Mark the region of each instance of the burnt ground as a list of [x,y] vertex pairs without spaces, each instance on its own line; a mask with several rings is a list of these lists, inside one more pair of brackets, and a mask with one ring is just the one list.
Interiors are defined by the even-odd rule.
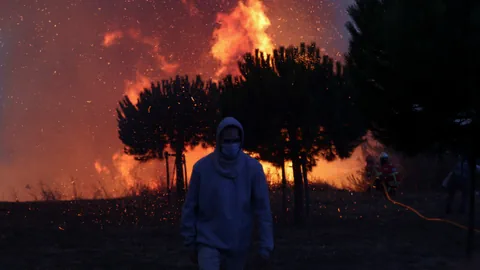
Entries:
[[[195,269],[182,246],[178,231],[178,211],[165,205],[163,200],[153,200],[151,195],[135,199],[59,202],[0,203],[0,269]],[[368,194],[329,191],[312,191],[312,213],[307,226],[298,230],[280,219],[279,193],[272,193],[272,207],[277,220],[275,227],[276,248],[273,258],[273,269],[458,269],[459,265],[465,263],[465,253],[466,231],[448,224],[425,221],[401,207],[392,205],[380,196],[373,197]],[[414,206],[427,216],[440,216],[443,209],[443,194],[430,193],[424,194],[397,195],[396,199]],[[466,224],[465,218],[455,214],[449,217]],[[477,227],[480,227],[480,211],[477,211]],[[476,234],[476,241],[480,247],[480,235]]]

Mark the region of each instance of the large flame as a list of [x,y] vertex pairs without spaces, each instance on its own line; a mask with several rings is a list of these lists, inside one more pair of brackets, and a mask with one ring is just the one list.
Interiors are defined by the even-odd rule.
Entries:
[[[256,48],[268,52],[273,49],[272,41],[265,31],[270,25],[270,21],[264,12],[265,8],[262,2],[257,0],[248,0],[246,3],[241,0],[231,13],[219,13],[216,20],[221,26],[214,31],[215,42],[211,49],[212,56],[220,61],[220,67],[217,73],[218,76],[228,73],[238,74],[236,62],[245,51],[252,51]],[[112,179],[123,184],[127,188],[132,188],[140,182],[144,185],[152,186],[152,182],[159,184],[159,180],[155,181],[155,174],[145,175],[146,180],[138,176],[139,168],[147,167],[151,164],[141,164],[122,152],[116,152],[111,159],[115,169],[111,170],[98,160],[94,162],[95,170],[105,179]],[[158,69],[169,75],[173,75],[177,70],[178,64],[169,62],[165,56],[161,54],[159,40],[154,37],[144,37],[139,30],[131,29],[123,32],[118,30],[110,32],[104,34],[102,45],[107,48],[120,43],[121,39],[128,38],[149,46],[149,53],[156,61]],[[132,103],[136,105],[140,93],[152,83],[156,78],[147,72],[142,73],[138,67],[133,80],[125,80],[124,93]],[[195,149],[187,153],[187,171],[190,171],[193,164],[204,155],[209,153],[213,149]],[[200,14],[195,2],[191,0],[181,0],[192,16]]]
[[228,74],[238,75],[237,60],[246,52],[251,52],[256,49],[267,53],[271,53],[273,49],[273,45],[272,40],[266,32],[271,23],[265,12],[265,7],[260,0],[248,0],[245,2],[240,0],[234,10],[229,13],[219,13],[217,16],[217,22],[220,26],[213,31],[214,44],[211,49],[211,53],[215,59],[219,60],[221,66],[216,73],[217,76]]
[[[178,74],[201,75],[215,79],[228,73],[238,74],[237,61],[243,53],[259,48],[270,53],[275,44],[291,45],[314,40],[332,50],[335,46],[328,32],[317,30],[328,24],[331,7],[312,6],[305,1],[301,3],[295,0],[268,1],[252,0],[218,0],[214,1],[194,0],[168,1],[160,6],[155,0],[142,1],[122,1],[110,9],[107,4],[92,4],[87,1],[67,7],[68,11],[45,5],[45,12],[37,12],[18,3],[0,4],[6,13],[22,14],[21,20],[11,19],[1,26],[5,33],[13,31],[16,35],[4,36],[0,56],[6,76],[0,76],[0,89],[4,98],[0,118],[2,133],[0,152],[1,195],[3,200],[13,199],[11,193],[19,192],[20,200],[32,199],[33,194],[39,194],[39,182],[45,183],[45,188],[59,189],[64,200],[76,196],[86,198],[99,195],[121,196],[127,188],[140,184],[150,186],[165,184],[165,161],[154,161],[140,164],[122,151],[122,145],[116,133],[115,107],[124,94],[136,105],[140,92],[153,82]],[[336,177],[341,173],[353,172],[355,166],[341,166],[339,161],[327,165],[321,162],[310,178]],[[187,151],[187,173],[191,174],[191,167],[199,159],[213,149],[196,149]],[[269,180],[279,179],[280,170],[263,162]],[[291,181],[291,168],[287,166],[287,177]],[[19,26],[23,30],[14,32]],[[173,157],[169,165],[173,167]],[[104,33],[100,38],[97,33]]]
[[[214,30],[213,35],[214,42],[210,50],[212,57],[220,62],[215,76],[223,76],[227,74],[239,75],[237,62],[245,52],[252,52],[258,48],[261,52],[271,53],[274,46],[271,37],[265,32],[271,23],[265,12],[265,7],[260,0],[243,0],[238,2],[237,6],[229,13],[217,13],[217,19],[218,27]],[[102,175],[102,179],[109,178],[116,182],[117,188],[119,183],[128,188],[134,187],[140,183],[145,186],[156,187],[160,185],[159,174],[164,175],[166,167],[156,162],[157,170],[151,170],[153,162],[143,164],[138,162],[131,157],[120,151],[113,155],[112,162],[114,169],[110,169],[96,160],[94,165],[98,173]],[[145,37],[137,30],[131,29],[127,31],[112,31],[104,35],[103,46],[109,47],[119,43],[122,38],[128,37],[149,46],[152,57],[156,59],[158,69],[167,74],[175,74],[179,64],[168,62],[165,56],[160,53],[159,40],[153,37]],[[346,161],[327,164],[321,161],[311,174],[311,182],[319,178],[339,187],[343,187],[338,178],[344,178],[360,169],[363,164],[355,158]],[[151,73],[142,73],[138,68],[134,79],[125,81],[124,94],[136,105],[140,93],[156,79]],[[187,152],[187,172],[190,173],[194,163],[204,156],[213,151],[212,148],[203,149],[197,148]],[[281,169],[267,162],[261,162],[268,179],[272,184],[281,181]],[[199,13],[194,0],[181,0],[192,16]],[[290,163],[286,162],[286,176],[289,181],[293,181],[293,172]],[[162,168],[161,173],[157,168]],[[359,155],[354,153],[354,157]],[[145,171],[150,166],[150,170]],[[139,172],[143,172],[140,176]]]

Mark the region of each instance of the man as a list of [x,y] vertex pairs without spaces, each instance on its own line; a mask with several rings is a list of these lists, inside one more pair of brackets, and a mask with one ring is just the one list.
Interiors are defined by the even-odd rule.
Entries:
[[383,151],[380,155],[380,166],[378,169],[378,180],[376,184],[377,189],[383,191],[382,183],[385,183],[389,195],[395,195],[396,189],[398,185],[399,180],[397,175],[398,173],[395,167],[390,163],[388,154]]
[[251,241],[254,217],[258,220],[260,242],[257,261],[261,267],[265,267],[269,259],[274,246],[273,239],[272,218],[269,199],[269,192],[262,165],[256,160],[245,154],[242,150],[244,134],[242,125],[235,118],[227,117],[220,122],[216,134],[217,142],[215,151],[200,160],[194,165],[191,176],[190,185],[182,211],[181,226],[181,233],[184,238],[185,244],[191,252],[191,259],[198,264],[200,270],[219,270],[222,263],[229,270],[243,269],[246,262],[248,251]]

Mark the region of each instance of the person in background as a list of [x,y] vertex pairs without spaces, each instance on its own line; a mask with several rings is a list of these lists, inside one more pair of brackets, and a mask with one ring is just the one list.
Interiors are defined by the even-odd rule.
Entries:
[[445,181],[443,185],[447,189],[446,207],[445,212],[449,215],[452,211],[452,206],[455,195],[459,191],[461,195],[459,210],[459,213],[463,213],[465,212],[468,200],[468,185],[471,173],[468,164],[468,162],[465,158],[459,157],[458,160],[453,169]]
[[378,174],[378,182],[376,185],[377,189],[383,190],[382,182],[386,184],[389,195],[395,195],[396,189],[398,186],[399,182],[397,169],[393,166],[389,159],[388,153],[382,152],[380,155],[380,165],[378,169],[377,168]]
[[269,198],[269,192],[264,172],[261,164],[255,159],[242,152],[244,137],[243,127],[235,118],[227,117],[221,121],[217,129],[216,137],[217,141],[215,151],[201,159],[193,166],[189,188],[182,211],[181,224],[181,233],[184,239],[184,244],[190,251],[192,261],[198,265],[200,270],[219,270],[221,265],[228,270],[243,269],[246,263],[248,251],[251,242],[254,218],[258,221],[260,243],[256,262],[258,267],[265,269],[268,265],[269,260],[274,247],[272,217]]

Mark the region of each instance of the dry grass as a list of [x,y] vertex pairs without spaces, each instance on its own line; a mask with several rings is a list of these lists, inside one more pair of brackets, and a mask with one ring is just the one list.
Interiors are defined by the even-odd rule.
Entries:
[[[178,232],[179,208],[167,205],[165,197],[160,194],[140,192],[142,194],[121,199],[34,202],[28,203],[0,203],[0,242],[2,269],[196,269],[189,263]],[[282,219],[283,213],[280,204],[280,188],[272,187],[272,207],[276,222],[275,226],[276,248],[273,259],[274,269],[384,269],[387,264],[389,269],[454,269],[464,260],[465,232],[449,225],[424,221],[408,211],[390,204],[380,196],[340,191],[317,185],[311,189],[312,214],[307,227],[295,230],[291,225],[292,211],[288,211],[286,223]],[[443,210],[443,194],[424,193],[420,194],[399,195],[398,199],[415,207],[427,215],[438,216]],[[452,216],[457,220],[464,222],[460,216]],[[289,198],[289,210],[293,203]],[[286,195],[291,196],[291,191]]]

